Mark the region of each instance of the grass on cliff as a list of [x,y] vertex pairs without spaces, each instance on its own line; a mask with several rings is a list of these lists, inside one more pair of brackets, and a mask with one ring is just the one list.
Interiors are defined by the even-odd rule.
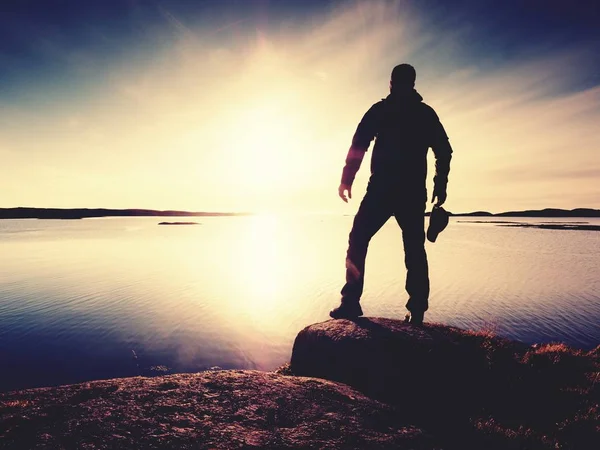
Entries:
[[[455,411],[458,417],[468,418],[470,426],[468,432],[478,444],[487,449],[600,449],[600,346],[591,351],[577,350],[560,343],[527,346],[495,337],[491,332],[453,332],[454,337],[476,354],[467,360],[474,361],[472,366],[463,367],[463,372],[471,372],[462,382],[458,380],[453,394],[437,399],[434,403],[450,401],[455,403],[439,406],[447,412]],[[447,333],[447,328],[433,325],[437,332]],[[457,404],[457,395],[460,402],[462,396],[462,404]]]

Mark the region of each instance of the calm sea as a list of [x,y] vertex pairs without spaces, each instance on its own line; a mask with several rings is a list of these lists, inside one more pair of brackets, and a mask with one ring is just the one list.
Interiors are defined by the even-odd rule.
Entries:
[[[73,220],[0,220],[0,387],[2,391],[116,377],[205,370],[213,367],[273,369],[289,360],[294,337],[306,325],[328,319],[328,311],[337,304],[344,277],[344,257],[352,216],[248,216],[199,218],[200,226],[158,226],[162,218],[112,218]],[[506,227],[491,223],[464,223],[455,217],[435,244],[427,243],[432,287],[430,310],[425,319],[469,329],[491,329],[499,335],[527,342],[563,341],[576,347],[591,348],[600,344],[600,232]],[[365,315],[402,318],[406,299],[402,241],[397,224],[391,219],[372,241],[367,261],[365,294],[362,302]],[[549,219],[507,219],[532,223],[545,222]],[[599,219],[573,219],[599,225]]]

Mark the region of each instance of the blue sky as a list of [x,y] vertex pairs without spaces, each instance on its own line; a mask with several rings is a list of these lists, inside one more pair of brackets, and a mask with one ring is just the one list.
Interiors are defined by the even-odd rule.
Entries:
[[[78,78],[60,58],[60,51],[79,51],[95,61],[100,67],[121,62],[133,53],[161,45],[168,37],[169,23],[165,16],[169,13],[187,26],[217,25],[226,26],[241,21],[259,27],[269,27],[276,30],[278,20],[302,21],[331,10],[338,2],[322,0],[187,0],[154,1],[116,0],[5,0],[0,7],[0,66],[4,75],[0,80],[3,98],[21,94],[21,89],[52,82],[59,84]],[[552,52],[559,48],[569,48],[581,45],[600,45],[600,8],[594,1],[530,1],[455,0],[451,2],[440,0],[422,0],[418,2],[403,2],[408,9],[416,10],[428,25],[450,32],[457,30],[464,32],[462,52],[467,59],[479,60],[483,64],[509,64],[513,58],[520,58],[531,52]],[[585,86],[600,83],[600,59],[595,57],[578,75],[578,82]]]
[[[156,48],[169,43],[169,15],[187,26],[229,26],[235,29],[237,23],[276,30],[280,21],[310,21],[311,17],[331,11],[339,2],[320,0],[177,0],[163,1],[109,0],[5,0],[0,7],[0,65],[3,74],[0,80],[0,100],[17,102],[31,90],[38,92],[48,86],[58,89],[82,84],[92,86],[113,65],[122,64],[133,56],[142,58]],[[510,65],[511,60],[525,58],[531,53],[538,55],[581,46],[600,46],[600,7],[594,1],[556,1],[422,0],[418,2],[403,1],[406,8],[416,11],[427,25],[448,33],[461,32],[461,56],[465,59],[456,61],[457,65],[466,61],[484,66]],[[600,59],[591,55],[587,65],[574,69],[572,83],[564,88],[573,90],[600,84]],[[64,55],[70,52],[94,63],[94,70],[83,80]]]
[[[106,206],[205,209],[246,209],[232,191],[218,200],[200,194],[208,189],[226,192],[218,181],[192,189],[194,195],[183,202],[175,192],[144,196],[144,190],[134,188],[145,183],[160,171],[147,165],[145,178],[132,172],[135,160],[154,157],[175,167],[180,160],[189,162],[176,179],[195,176],[208,180],[216,172],[226,169],[217,148],[219,131],[228,121],[195,123],[173,118],[178,110],[203,118],[202,102],[205,94],[236,92],[236,101],[248,86],[261,94],[264,86],[282,84],[304,92],[302,99],[281,98],[267,89],[250,109],[274,104],[277,96],[282,101],[256,114],[271,121],[275,110],[288,113],[288,138],[311,134],[315,139],[304,144],[334,155],[322,163],[292,155],[280,161],[282,174],[293,164],[315,172],[312,185],[303,190],[290,186],[278,200],[271,195],[264,208],[277,207],[292,196],[305,209],[336,188],[347,143],[365,109],[384,94],[391,67],[403,58],[418,67],[417,87],[444,120],[456,152],[455,209],[513,209],[521,207],[600,207],[596,188],[600,170],[594,124],[599,113],[600,60],[596,55],[600,44],[600,9],[592,2],[523,1],[439,1],[339,2],[319,0],[156,1],[116,0],[4,0],[0,6],[0,154],[12,173],[0,183],[8,206]],[[207,107],[215,117],[247,117],[247,113],[216,101]],[[170,124],[152,137],[144,137],[142,131],[130,131],[140,123]],[[193,160],[191,134],[200,149],[203,141],[217,143]],[[294,127],[302,121],[293,112],[313,107],[314,119],[303,117],[304,131]],[[328,95],[344,101],[321,118]],[[131,194],[125,199],[104,185],[102,180]],[[319,208],[338,210],[334,196]],[[510,160],[527,143],[527,155]],[[365,168],[356,183],[364,185],[368,176]],[[527,198],[514,198],[514,191],[529,193]],[[498,181],[492,188],[483,184],[496,176]],[[491,147],[483,160],[480,145]],[[563,147],[565,153],[575,151],[570,159],[560,155]],[[254,193],[265,196],[266,185]],[[82,187],[83,172],[90,189]],[[546,160],[542,149],[552,147]],[[475,128],[470,124],[488,118]],[[266,73],[256,70],[259,61]],[[102,151],[103,161],[93,160]],[[263,204],[255,199],[247,205]],[[325,119],[331,123],[321,130]],[[194,107],[192,97],[201,103]]]

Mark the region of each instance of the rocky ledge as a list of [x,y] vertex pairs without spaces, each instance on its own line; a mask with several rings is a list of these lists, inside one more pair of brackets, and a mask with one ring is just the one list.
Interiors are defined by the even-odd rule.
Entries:
[[0,393],[0,448],[287,448],[502,449],[600,449],[600,347],[591,352],[577,351],[560,344],[530,347],[501,339],[485,333],[472,333],[436,324],[419,328],[390,319],[362,318],[355,321],[337,320],[312,325],[301,331],[295,342],[290,366],[275,373],[252,371],[217,371],[146,378],[141,377],[91,382],[76,385]]
[[102,449],[176,448],[182,449],[283,448],[331,449],[335,448],[386,449],[431,449],[431,439],[414,426],[403,424],[392,408],[365,396],[345,385],[328,381],[255,371],[211,371],[194,374],[184,374],[147,378],[140,377],[99,381],[67,386],[13,392],[0,396],[0,448],[29,449],[33,448]]
[[562,344],[554,344],[529,346],[495,337],[490,333],[476,333],[436,324],[417,327],[395,320],[376,318],[361,318],[355,321],[337,320],[311,325],[300,332],[295,341],[290,369],[296,375],[326,378],[352,386],[369,396],[395,406],[402,420],[406,420],[435,437],[437,448],[476,449],[600,449],[600,346],[589,352],[574,350]]

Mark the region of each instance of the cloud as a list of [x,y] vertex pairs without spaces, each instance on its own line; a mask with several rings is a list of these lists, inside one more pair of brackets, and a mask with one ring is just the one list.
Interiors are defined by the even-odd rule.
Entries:
[[[386,95],[391,67],[401,62],[410,62],[418,69],[417,88],[443,121],[455,150],[449,189],[449,207],[455,210],[483,209],[500,210],[540,206],[600,206],[600,197],[595,200],[599,161],[600,87],[576,89],[581,73],[585,72],[592,48],[559,48],[537,52],[523,43],[522,55],[500,63],[500,55],[488,54],[475,58],[464,38],[472,24],[460,22],[450,31],[433,27],[424,14],[404,2],[360,2],[338,6],[327,14],[300,21],[290,17],[270,18],[268,27],[243,17],[210,26],[192,27],[167,10],[161,10],[167,28],[163,32],[177,37],[162,49],[133,54],[130,63],[116,65],[98,92],[85,103],[75,88],[51,110],[0,111],[0,129],[4,146],[19,154],[10,164],[56,165],[79,176],[97,177],[96,185],[107,179],[106,204],[116,205],[120,190],[128,189],[130,199],[139,194],[139,207],[248,210],[257,207],[340,210],[335,194],[345,154],[357,123],[369,106]],[[356,197],[365,186],[369,173],[365,162],[357,180]],[[87,192],[73,190],[69,204],[85,205]],[[48,198],[48,189],[41,183],[39,198]],[[241,196],[236,183],[245,183],[246,196]],[[33,196],[27,203],[39,203]]]

